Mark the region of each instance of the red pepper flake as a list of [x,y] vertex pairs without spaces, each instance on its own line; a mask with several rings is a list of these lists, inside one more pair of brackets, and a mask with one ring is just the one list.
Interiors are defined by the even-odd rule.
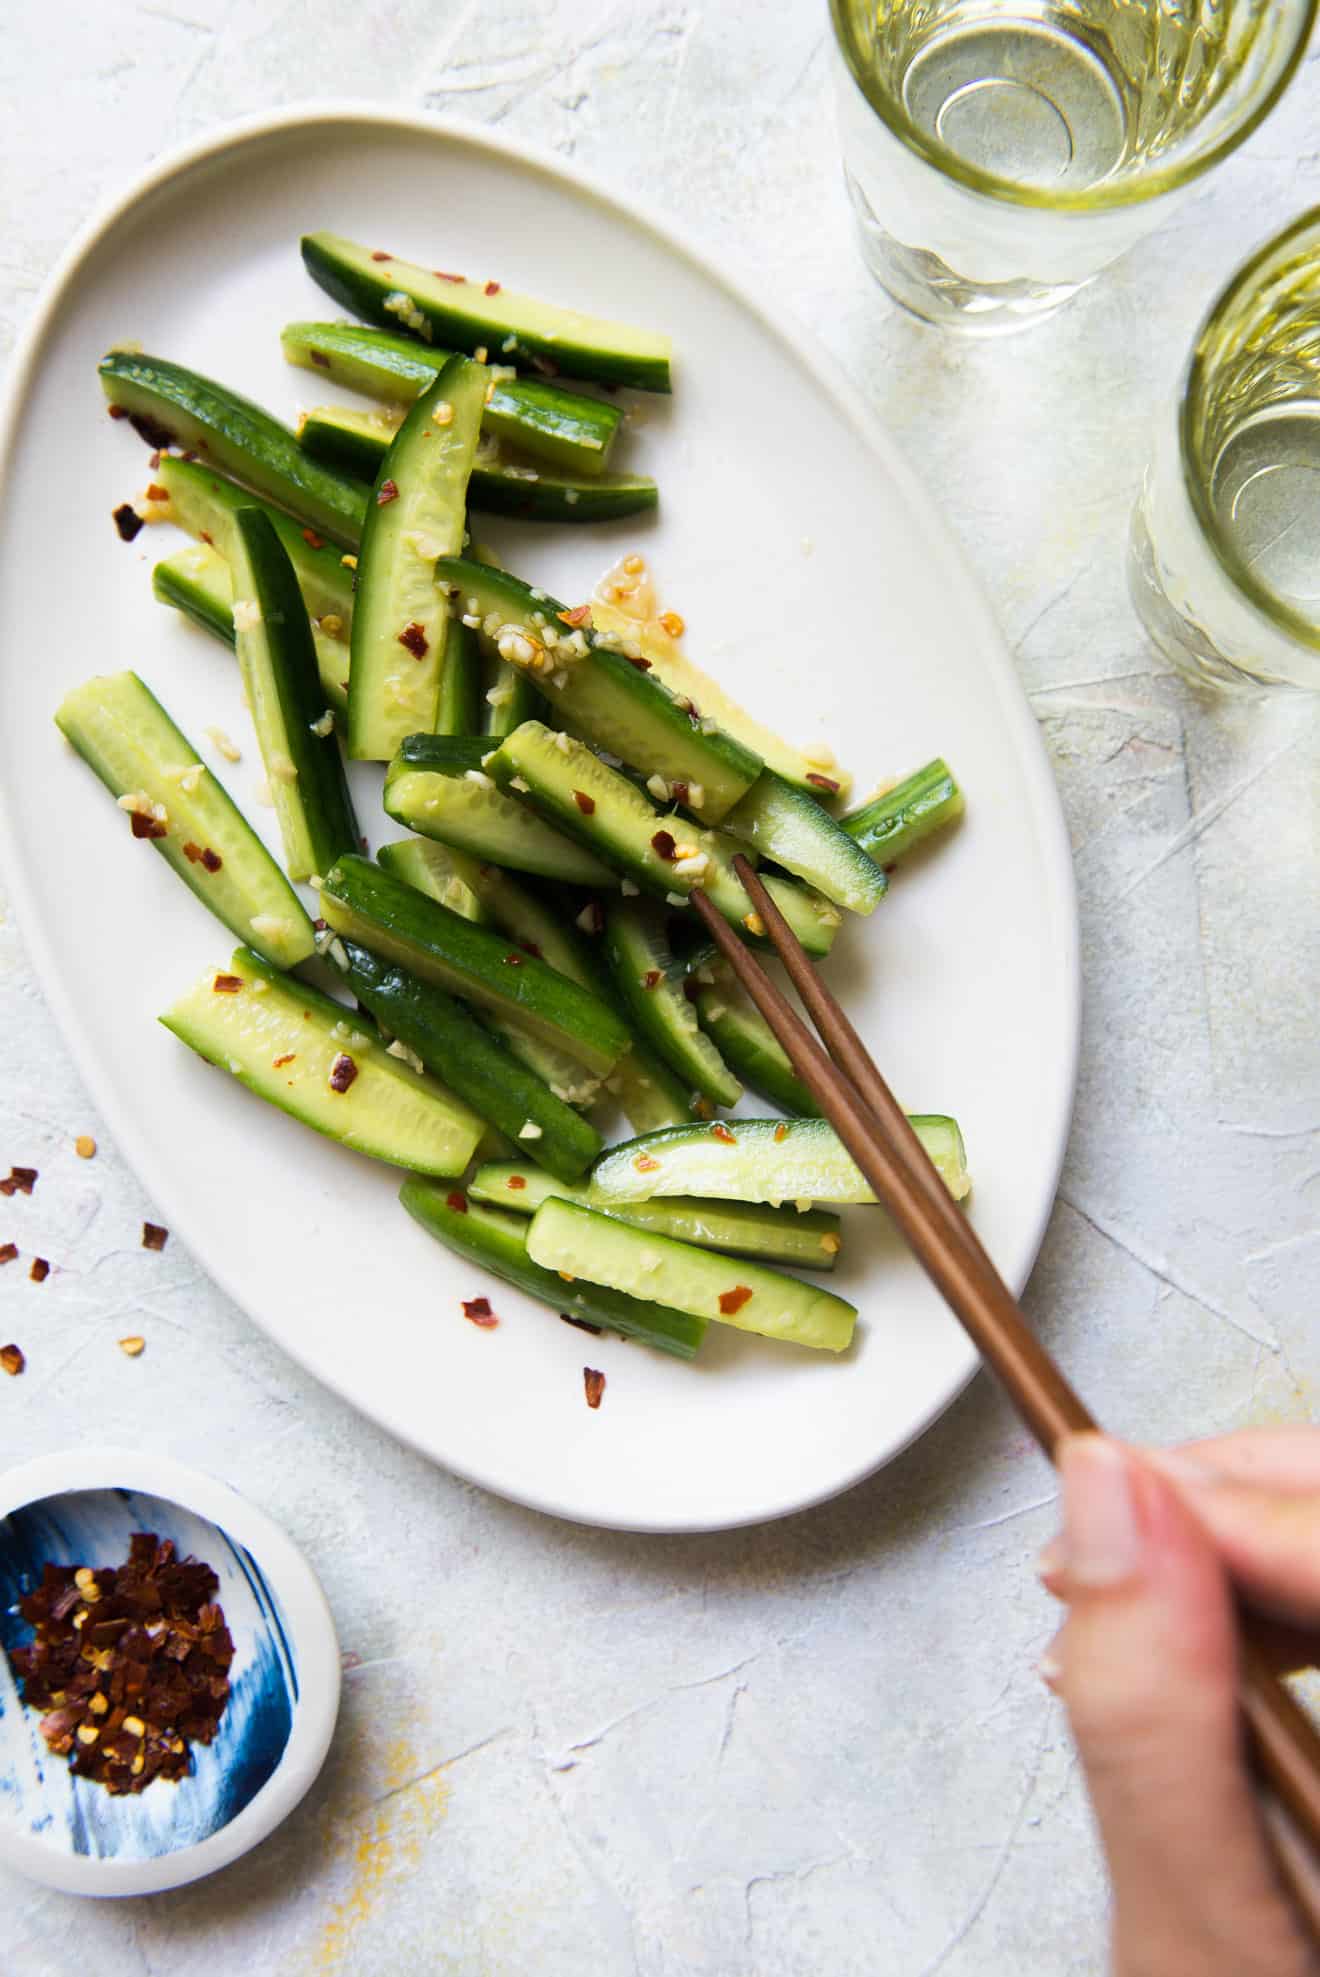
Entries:
[[463,283],[467,278],[463,275],[433,268],[432,272],[437,278],[454,283]]
[[214,546],[214,539],[210,532],[205,530],[199,530],[199,539],[209,546]]
[[169,1233],[167,1229],[160,1225],[143,1222],[142,1248],[156,1252],[163,1251],[168,1241]]
[[151,482],[146,490],[146,498],[153,503],[165,502],[169,500],[169,492],[167,488],[156,482]]
[[782,1122],[776,1125],[773,1135],[773,1138],[776,1143],[780,1143],[787,1138],[789,1129],[787,1122]]
[[127,416],[125,408],[119,405],[111,403],[108,407],[108,413],[111,418],[115,420],[120,420]]
[[525,965],[525,957],[522,955],[510,950],[503,958],[504,965],[516,967]]
[[526,1189],[526,1178],[518,1173],[509,1177],[506,1184],[510,1190],[519,1191]]
[[640,977],[641,985],[645,990],[652,990],[657,987],[662,977],[660,969],[649,969]]
[[640,655],[625,654],[624,656],[633,667],[642,672],[649,672],[651,665],[650,660]]
[[319,917],[313,920],[313,927],[315,932],[324,932],[328,930],[328,924],[323,918]]
[[16,1190],[30,1196],[39,1177],[39,1170],[25,1166],[13,1166],[9,1177]]
[[572,793],[576,806],[583,815],[589,816],[595,813],[596,807],[595,799],[585,792],[575,789]]
[[485,283],[484,292],[486,296],[492,296],[500,292],[501,285],[498,281],[492,280]]
[[562,1321],[584,1331],[596,1336],[603,1334],[604,1328],[576,1315],[561,1311],[558,1315]]
[[373,250],[371,256],[372,262],[384,262],[389,261],[393,258],[391,254],[378,250]]
[[[174,433],[149,413],[128,410],[127,415],[134,429],[150,448],[164,451],[174,443]],[[184,454],[185,459],[193,456]]]
[[30,1267],[29,1274],[30,1279],[37,1283],[44,1282],[50,1272],[50,1263],[42,1257],[35,1257]]
[[331,360],[329,356],[324,353],[317,351],[310,352],[312,363],[323,368],[330,368],[331,364]]
[[494,1329],[500,1322],[497,1316],[493,1313],[488,1299],[484,1295],[474,1299],[462,1301],[462,1309],[466,1318],[481,1329]]
[[143,519],[129,503],[124,503],[111,512],[120,538],[126,542],[132,542],[144,525]]
[[737,1145],[736,1134],[722,1121],[717,1121],[711,1127],[711,1136],[722,1142],[731,1145]]
[[386,505],[398,498],[399,491],[396,482],[392,479],[388,479],[381,484],[376,493],[376,499],[377,505]]
[[590,604],[583,604],[573,608],[562,610],[557,614],[561,622],[568,626],[576,628],[590,623],[591,609]]
[[131,832],[135,839],[159,839],[167,836],[167,825],[156,817],[136,811],[129,812]]
[[658,1170],[661,1164],[647,1153],[641,1153],[634,1157],[632,1164],[637,1172],[643,1173]]
[[158,450],[151,453],[149,457],[149,467],[152,472],[158,471],[162,456],[161,452]]
[[451,1191],[446,1198],[446,1205],[453,1212],[464,1214],[468,1213],[468,1204],[465,1194],[459,1191]]
[[604,1372],[584,1366],[583,1372],[585,1395],[588,1407],[594,1410],[599,1408],[606,1384],[606,1378]]
[[653,849],[664,860],[671,862],[676,858],[676,842],[672,834],[666,830],[660,829],[654,834],[650,842]]
[[325,539],[309,527],[302,530],[302,536],[307,545],[314,550],[319,550],[325,547]]
[[281,1068],[294,1061],[297,1053],[287,1052],[276,1057],[272,1062],[272,1068]]
[[8,1376],[15,1377],[23,1373],[26,1363],[25,1355],[17,1344],[9,1343],[0,1348],[0,1367]]
[[243,978],[230,974],[217,974],[213,980],[213,992],[230,994],[241,992],[244,986]]
[[808,772],[805,779],[813,785],[822,789],[831,794],[837,794],[840,787],[839,781],[815,772]]
[[0,1266],[18,1259],[19,1253],[17,1245],[12,1242],[7,1242],[0,1246]]
[[213,874],[222,868],[223,859],[214,849],[207,847],[201,851],[201,863],[207,872]]
[[340,1053],[336,1058],[330,1070],[329,1079],[330,1088],[337,1093],[342,1094],[347,1092],[358,1075],[358,1068],[352,1056],[347,1053]]
[[0,1194],[10,1198],[17,1192],[17,1185],[12,1177],[0,1178]]
[[202,858],[202,849],[192,840],[185,842],[183,847],[184,853],[190,863],[197,863]]
[[398,636],[397,641],[419,661],[424,657],[428,649],[428,643],[423,626],[418,621],[411,621]]
[[689,799],[689,784],[685,781],[678,780],[671,783],[670,787],[673,798],[676,802],[687,803]]
[[718,1300],[720,1312],[727,1317],[735,1314],[754,1296],[752,1290],[744,1285],[737,1285],[731,1290],[720,1294]]

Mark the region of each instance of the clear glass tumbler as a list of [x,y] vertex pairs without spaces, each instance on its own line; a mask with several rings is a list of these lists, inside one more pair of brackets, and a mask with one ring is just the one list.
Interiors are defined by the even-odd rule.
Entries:
[[1303,53],[1318,0],[832,0],[838,105],[846,178],[868,267],[897,302],[932,323],[984,334],[1020,328],[1058,306],[1169,214],[1190,184],[1244,141],[1279,98]]
[[1320,689],[1320,208],[1314,208],[1268,242],[1237,272],[1204,319],[1175,400],[1158,427],[1155,452],[1133,513],[1128,577],[1134,602],[1155,645],[1180,669],[1199,682],[1230,686],[1292,685]]

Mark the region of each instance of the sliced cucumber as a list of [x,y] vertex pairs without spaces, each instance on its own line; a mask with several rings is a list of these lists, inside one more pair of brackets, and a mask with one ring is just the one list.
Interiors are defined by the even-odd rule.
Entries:
[[841,826],[879,866],[890,867],[938,829],[962,815],[965,805],[962,791],[943,759],[936,758],[905,780],[841,818]]
[[333,711],[324,705],[308,617],[288,558],[269,519],[256,508],[238,512],[231,541],[238,661],[280,829],[289,877],[300,881],[325,872],[339,855],[357,848],[360,838],[336,737]]
[[527,674],[505,661],[486,654],[487,682],[481,713],[480,731],[498,740],[512,732],[526,720],[542,717],[546,711],[545,703]]
[[[793,1069],[790,1059],[764,1018],[728,968],[722,964],[712,971],[715,984],[698,986],[696,1009],[700,1024],[733,1072],[749,1087],[786,1112],[800,1116],[819,1116],[819,1107]],[[700,970],[688,981],[699,981]]]
[[[515,790],[537,815],[593,850],[646,891],[679,905],[698,884],[717,908],[743,935],[758,939],[762,934],[731,860],[743,848],[720,832],[701,829],[672,814],[661,814],[635,785],[580,742],[531,720],[505,738],[485,763],[485,771],[501,789]],[[764,881],[808,953],[828,953],[841,918],[838,908],[792,881],[771,876]],[[393,805],[387,783],[386,808],[403,822],[414,821]]]
[[847,795],[852,778],[835,764],[832,753],[825,749],[806,751],[789,744],[744,709],[714,679],[685,656],[677,636],[666,628],[663,618],[637,619],[600,595],[599,587],[590,606],[590,622],[599,634],[630,641],[650,664],[651,673],[677,698],[696,707],[700,713],[762,760],[765,766],[818,800]]
[[390,330],[411,329],[425,342],[470,352],[486,347],[492,362],[663,392],[670,391],[670,341],[667,337],[551,305],[508,291],[495,281],[477,282],[450,276],[359,245],[333,233],[317,232],[302,237],[303,263],[320,287],[357,315]]
[[252,402],[221,385],[169,361],[127,351],[111,351],[98,366],[104,391],[112,407],[127,415],[144,439],[157,449],[173,444],[205,454],[208,465],[256,491],[332,540],[352,550],[357,545],[366,491],[318,463],[300,449],[294,434]]
[[[656,507],[659,494],[654,480],[644,475],[591,473],[525,460],[483,432],[468,486],[469,508],[541,522],[582,523],[619,518]],[[310,455],[339,473],[374,480],[404,413],[384,408],[369,410],[339,406],[320,406],[302,415],[298,430],[298,441]]]
[[648,1047],[664,1060],[683,1082],[720,1106],[732,1107],[740,1100],[743,1089],[698,1023],[696,1013],[685,992],[682,969],[676,966],[665,939],[662,913],[648,902],[618,901],[606,907],[605,948],[612,984],[629,1022]]
[[475,923],[486,924],[489,918],[477,890],[484,867],[475,858],[432,841],[411,837],[382,846],[377,854],[378,862],[390,874]]
[[445,649],[434,730],[441,735],[473,736],[481,726],[483,673],[482,659],[475,636],[457,620],[451,619],[446,628]]
[[[876,1198],[832,1127],[822,1119],[783,1121],[741,1119],[712,1125],[679,1127],[642,1137],[610,1149],[597,1164],[591,1179],[592,1204],[600,1207],[672,1194],[778,1204],[786,1200],[840,1203],[871,1203]],[[945,1115],[913,1116],[910,1122],[955,1199],[963,1199],[970,1189],[962,1138],[955,1120]]]
[[[218,551],[199,541],[158,562],[153,568],[152,585],[155,597],[234,649],[236,638],[233,617],[233,584],[229,565]],[[342,639],[329,637],[313,625],[312,636],[322,694],[338,716],[346,714],[349,649]]]
[[531,1217],[544,1200],[552,1196],[594,1207],[633,1226],[720,1251],[826,1272],[833,1269],[842,1244],[840,1217],[819,1209],[805,1212],[737,1202],[717,1203],[679,1197],[605,1207],[594,1200],[587,1186],[571,1186],[523,1162],[504,1162],[481,1165],[468,1185],[469,1198]]
[[[492,391],[484,412],[483,429],[530,455],[584,475],[602,471],[623,416],[623,409],[543,380],[500,376],[497,365]],[[450,354],[390,332],[346,323],[300,323],[287,326],[281,338],[285,359],[334,382],[390,404],[410,404],[428,387]]]
[[872,858],[822,807],[817,800],[767,768],[723,820],[722,828],[731,836],[758,849],[763,856],[798,877],[838,905],[860,915],[869,915],[887,891],[887,880]]
[[459,1192],[409,1178],[399,1193],[403,1206],[428,1232],[455,1252],[565,1316],[643,1342],[683,1360],[694,1357],[706,1331],[705,1321],[646,1299],[637,1299],[585,1282],[566,1284],[557,1272],[542,1268],[530,1259],[527,1249],[528,1222],[478,1203]]
[[358,592],[353,624],[349,698],[349,752],[354,758],[388,760],[406,735],[435,730],[449,614],[448,595],[432,574],[436,557],[460,546],[465,531],[465,500],[487,380],[485,368],[455,356],[413,407],[384,459],[367,510],[358,565]]
[[651,676],[647,668],[571,621],[576,617],[546,594],[507,574],[458,557],[443,557],[436,566],[437,581],[452,587],[455,611],[477,630],[488,650],[525,671],[556,710],[563,724],[647,776],[657,775],[703,821],[716,824],[750,787],[761,770],[760,758],[702,719]]
[[324,541],[317,532],[199,462],[163,454],[154,472],[154,481],[167,492],[165,504],[150,503],[153,517],[160,506],[161,516],[226,557],[235,516],[240,508],[256,506],[268,515],[292,563],[309,614],[316,626],[335,639],[348,640],[354,605],[353,570],[338,546]]
[[224,924],[279,967],[292,967],[314,953],[314,929],[283,873],[221,785],[135,673],[92,678],[66,696],[55,716],[61,731],[116,798],[137,800],[124,821],[146,837],[192,890]]
[[600,1075],[610,1070],[629,1045],[627,1030],[606,1003],[536,959],[513,950],[504,935],[469,922],[358,855],[342,858],[326,876],[320,892],[321,911],[329,926],[424,979],[515,1021],[531,1036],[540,1038]]
[[476,739],[419,735],[404,740],[387,773],[383,799],[385,810],[396,821],[421,834],[491,862],[573,884],[609,885],[612,881],[609,867],[590,851],[560,834],[530,809],[498,788],[482,764],[498,743]]
[[598,1132],[552,1092],[446,991],[380,959],[356,943],[335,938],[325,951],[344,973],[348,985],[386,1033],[414,1052],[424,1067],[442,1078],[482,1119],[499,1129],[562,1181],[573,1182],[585,1172],[604,1144]]
[[606,1087],[617,1100],[634,1133],[638,1135],[685,1123],[709,1113],[709,1102],[675,1076],[667,1064],[635,1042],[633,1046],[606,1080]]
[[852,1342],[856,1308],[829,1291],[746,1260],[734,1261],[650,1230],[641,1230],[576,1203],[550,1197],[535,1211],[528,1234],[528,1255],[542,1266],[640,1297],[660,1296],[681,1310],[748,1331],[818,1349],[841,1352]]
[[359,1152],[427,1174],[450,1176],[463,1172],[482,1138],[482,1121],[435,1079],[408,1068],[350,1009],[278,971],[249,949],[239,948],[223,970],[212,969],[159,1020],[209,1062],[232,1073],[246,1087],[319,1132]]

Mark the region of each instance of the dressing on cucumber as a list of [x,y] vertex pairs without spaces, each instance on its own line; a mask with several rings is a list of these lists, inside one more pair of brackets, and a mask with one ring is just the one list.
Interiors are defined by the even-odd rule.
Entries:
[[517,799],[498,788],[483,764],[499,744],[493,739],[416,735],[405,738],[389,767],[382,801],[388,816],[412,830],[481,859],[522,871],[581,885],[609,885],[614,882],[609,866],[585,847],[564,836]]
[[670,390],[670,340],[666,337],[515,294],[495,281],[472,281],[405,261],[326,231],[303,236],[302,253],[307,270],[323,289],[352,312],[387,329],[413,331],[423,342],[472,352],[485,347],[492,362],[662,392]]
[[[611,1148],[599,1161],[591,1177],[591,1202],[599,1207],[675,1194],[776,1204],[798,1200],[841,1204],[874,1202],[876,1198],[832,1126],[822,1119],[740,1120],[666,1129]],[[971,1191],[962,1138],[955,1120],[943,1115],[910,1116],[910,1122],[955,1199],[962,1199]]]
[[347,1007],[277,970],[249,949],[239,948],[224,967],[210,970],[159,1020],[209,1062],[231,1073],[241,1084],[315,1130],[356,1151],[426,1174],[452,1176],[464,1171],[483,1136],[481,1119],[431,1076],[418,1073],[388,1051],[378,1035]]
[[527,1236],[528,1255],[540,1265],[638,1297],[657,1297],[696,1316],[815,1349],[843,1352],[852,1341],[856,1308],[831,1292],[749,1261],[721,1256],[649,1230],[642,1230],[572,1202],[550,1196],[537,1208]]
[[412,1178],[401,1187],[401,1205],[433,1236],[453,1251],[564,1316],[637,1340],[683,1360],[694,1357],[706,1332],[705,1321],[647,1298],[635,1298],[583,1281],[567,1284],[558,1273],[534,1263],[527,1252],[527,1221],[481,1204],[461,1192]]
[[145,837],[191,889],[229,929],[279,967],[291,967],[312,956],[315,940],[310,920],[281,870],[221,785],[137,675],[125,672],[91,679],[68,694],[54,717],[63,733],[127,812],[123,819],[135,837]]
[[468,1186],[469,1198],[530,1217],[550,1195],[594,1207],[633,1226],[713,1249],[795,1267],[826,1271],[833,1270],[842,1244],[840,1217],[818,1209],[805,1212],[737,1202],[712,1202],[680,1197],[602,1207],[584,1185],[568,1185],[547,1173],[520,1162],[500,1162],[479,1166]]

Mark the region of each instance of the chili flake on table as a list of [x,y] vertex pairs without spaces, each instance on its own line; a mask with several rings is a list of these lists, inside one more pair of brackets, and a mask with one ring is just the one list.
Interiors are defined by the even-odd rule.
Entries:
[[26,1706],[44,1711],[40,1729],[50,1751],[69,1756],[72,1773],[104,1785],[113,1796],[141,1792],[158,1777],[177,1781],[191,1770],[191,1744],[212,1742],[229,1699],[229,1671],[235,1648],[215,1596],[220,1584],[212,1567],[193,1557],[177,1559],[172,1541],[138,1531],[131,1536],[128,1560],[118,1568],[45,1564],[39,1586],[18,1601],[18,1612],[35,1628],[32,1643],[11,1651],[10,1658]]

